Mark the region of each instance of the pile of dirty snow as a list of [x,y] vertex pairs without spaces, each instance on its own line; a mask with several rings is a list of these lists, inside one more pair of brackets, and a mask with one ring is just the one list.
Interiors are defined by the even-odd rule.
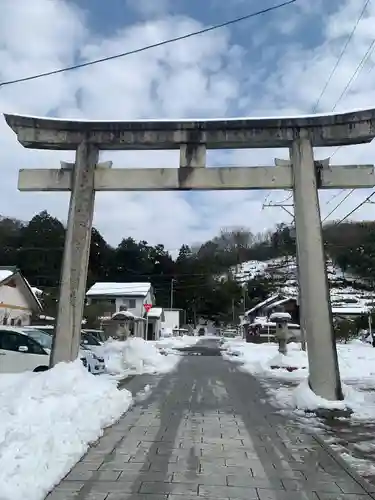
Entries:
[[145,374],[166,373],[172,370],[176,365],[180,358],[174,354],[169,354],[168,356],[162,355],[153,342],[149,342],[137,337],[133,337],[125,341],[109,340],[102,347],[102,353],[105,360],[106,368],[108,373],[119,378],[137,374]]
[[87,450],[90,443],[96,441],[102,434],[102,430],[116,421],[129,407],[132,401],[132,397],[129,391],[117,389],[117,382],[106,377],[94,377],[83,366],[78,359],[75,363],[60,363],[51,370],[44,372],[0,375],[0,500],[43,500],[47,494],[70,470]]

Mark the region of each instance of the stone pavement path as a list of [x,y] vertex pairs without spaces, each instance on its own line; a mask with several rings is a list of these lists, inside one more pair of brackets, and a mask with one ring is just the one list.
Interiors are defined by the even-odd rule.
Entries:
[[199,499],[270,500],[364,500],[372,498],[320,445],[312,436],[301,434],[301,430],[275,412],[269,404],[262,402],[267,397],[256,379],[237,370],[236,365],[214,356],[184,356],[176,372],[163,377],[147,399],[140,401],[112,427],[106,431],[102,439],[91,449],[46,499],[51,500],[186,500]]

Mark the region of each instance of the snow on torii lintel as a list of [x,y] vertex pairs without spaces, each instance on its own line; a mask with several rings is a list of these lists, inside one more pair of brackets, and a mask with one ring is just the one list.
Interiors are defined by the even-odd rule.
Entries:
[[55,122],[57,130],[59,122],[77,124],[83,123],[92,124],[137,124],[146,123],[150,124],[167,123],[179,124],[228,122],[245,121],[253,122],[262,121],[296,121],[301,119],[308,120],[319,120],[323,118],[351,118],[356,114],[358,121],[368,119],[371,114],[371,118],[375,118],[375,108],[358,108],[337,112],[315,113],[315,114],[255,116],[205,118],[177,118],[173,119],[167,118],[157,118],[122,120],[121,119],[109,120],[78,119],[39,116],[35,115],[25,115],[17,113],[3,113],[8,125],[12,127],[9,122],[13,120],[21,125],[31,124],[38,121],[42,123]]
[[[204,145],[208,148],[232,149],[237,148],[258,148],[289,147],[294,137],[294,129],[308,128],[313,146],[320,147],[365,143],[372,141],[375,135],[375,108],[345,112],[292,116],[238,117],[198,119],[194,118],[184,119],[97,120],[73,120],[60,118],[40,117],[4,113],[5,120],[12,130],[17,134],[19,142],[27,148],[73,150],[82,141],[84,134],[91,134],[98,148],[113,150],[160,149],[179,149],[181,144],[191,143]],[[64,134],[53,133],[62,130]]]

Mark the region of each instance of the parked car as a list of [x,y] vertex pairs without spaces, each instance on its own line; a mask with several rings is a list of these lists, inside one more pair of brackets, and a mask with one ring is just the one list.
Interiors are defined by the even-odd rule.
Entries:
[[[91,333],[86,330],[81,330],[81,347],[84,346],[91,350],[95,352],[95,348],[99,347],[103,344]],[[55,332],[55,325],[31,325],[27,328],[35,329],[39,330],[54,336]]]
[[104,343],[107,339],[106,335],[104,331],[99,329],[85,329],[87,328],[83,329],[82,328],[82,332],[87,333],[95,337],[100,343]]
[[[16,373],[26,371],[30,371],[39,372],[48,370],[49,366],[53,339],[52,335],[35,328],[27,327],[10,327],[4,326],[0,328],[0,372],[5,373]],[[104,359],[97,356],[92,352],[81,346],[79,356],[84,366],[93,374],[99,374],[105,371]]]

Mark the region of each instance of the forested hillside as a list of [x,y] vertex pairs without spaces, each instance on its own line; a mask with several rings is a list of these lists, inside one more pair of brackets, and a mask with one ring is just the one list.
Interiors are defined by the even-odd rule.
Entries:
[[[88,280],[88,287],[97,281],[151,281],[155,289],[157,302],[160,306],[169,307],[171,283],[174,279],[174,307],[185,308],[189,322],[198,317],[205,317],[217,320],[228,321],[237,316],[257,298],[271,291],[272,283],[252,277],[243,289],[236,279],[236,274],[228,271],[250,260],[265,260],[295,254],[295,241],[290,227],[282,224],[273,231],[254,235],[246,227],[223,232],[211,240],[191,248],[185,244],[181,246],[178,257],[174,260],[162,244],[153,246],[144,241],[138,242],[125,235],[117,247],[110,246],[97,230],[93,228]],[[0,218],[0,266],[17,265],[32,284],[44,290],[47,311],[54,315],[56,305],[65,232],[63,224],[43,211],[27,222],[4,217]],[[324,237],[327,254],[343,270],[363,278],[370,287],[375,277],[375,222],[370,222],[330,224],[324,227]]]

